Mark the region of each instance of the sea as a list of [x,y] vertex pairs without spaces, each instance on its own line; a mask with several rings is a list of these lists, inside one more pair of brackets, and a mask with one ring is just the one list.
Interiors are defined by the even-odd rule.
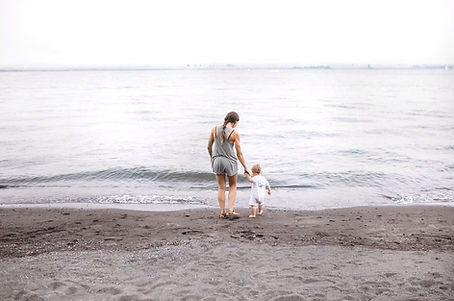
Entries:
[[[150,204],[217,207],[217,184],[211,168],[207,145],[211,128],[222,123],[227,112],[235,111],[241,116],[237,128],[241,138],[241,147],[249,168],[259,162],[272,188],[272,193],[265,202],[267,208],[305,210],[346,207],[415,204],[435,204],[454,205],[454,70],[429,69],[369,70],[215,68],[195,69],[124,70],[78,70],[0,71],[0,204]],[[240,164],[236,207],[247,207],[250,189]]]

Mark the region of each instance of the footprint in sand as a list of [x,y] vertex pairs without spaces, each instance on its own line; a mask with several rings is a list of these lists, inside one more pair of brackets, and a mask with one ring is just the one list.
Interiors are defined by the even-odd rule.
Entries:
[[303,277],[294,275],[283,275],[278,277],[280,279],[286,279],[291,280],[302,281],[304,284],[305,282],[304,280],[303,282]]
[[66,286],[66,284],[62,282],[52,282],[49,286],[50,289],[55,290],[56,290],[60,288]]
[[317,298],[321,298],[326,299],[326,295],[321,293],[317,293],[313,295],[310,297]]
[[165,282],[161,282],[154,285],[149,289],[153,290],[156,289],[160,287],[167,286],[174,286],[178,287],[179,283],[175,281],[169,281]]
[[86,292],[89,288],[87,285],[79,284],[72,281],[68,281],[70,282],[68,283],[63,282],[58,281],[50,283],[48,287],[53,291],[68,296],[74,295],[80,292],[80,288],[81,289]]
[[304,279],[303,283],[308,284],[322,281],[317,279],[311,278],[309,278],[305,280]]
[[306,299],[304,298],[303,297],[303,296],[296,294],[291,294],[289,295],[279,296],[271,300],[276,301],[302,301]]
[[267,290],[264,295],[264,299],[267,300],[275,300],[275,299],[280,297],[287,296],[294,294],[294,292],[285,290]]
[[73,286],[69,287],[68,287],[66,291],[66,295],[73,295],[77,293],[78,292],[78,288]]
[[113,287],[105,287],[107,288],[102,288],[97,291],[97,293],[108,294],[113,295],[117,295],[121,293],[122,291],[120,289]]
[[134,295],[124,295],[126,296],[122,296],[117,300],[122,301],[129,301],[140,300],[139,297],[140,296]]

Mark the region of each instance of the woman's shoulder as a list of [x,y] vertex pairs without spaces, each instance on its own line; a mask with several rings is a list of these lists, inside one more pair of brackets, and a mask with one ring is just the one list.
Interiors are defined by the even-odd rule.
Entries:
[[225,130],[226,134],[228,134],[232,136],[240,135],[239,134],[239,133],[235,128],[231,127],[230,128],[226,128]]

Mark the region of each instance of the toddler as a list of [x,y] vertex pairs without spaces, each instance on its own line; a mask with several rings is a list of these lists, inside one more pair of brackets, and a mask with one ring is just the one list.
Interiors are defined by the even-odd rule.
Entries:
[[262,176],[262,172],[260,164],[256,164],[251,168],[253,174],[252,178],[248,172],[245,172],[245,175],[251,184],[251,195],[249,200],[249,204],[251,208],[251,213],[250,218],[256,218],[256,207],[258,204],[258,215],[262,215],[263,211],[263,206],[266,194],[266,190],[268,190],[268,195],[272,194],[271,193],[271,188],[269,183],[266,178]]

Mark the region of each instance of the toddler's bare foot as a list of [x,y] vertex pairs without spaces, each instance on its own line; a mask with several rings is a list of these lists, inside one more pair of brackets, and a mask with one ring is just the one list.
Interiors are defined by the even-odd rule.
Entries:
[[257,216],[255,215],[249,215],[249,218],[255,218]]

